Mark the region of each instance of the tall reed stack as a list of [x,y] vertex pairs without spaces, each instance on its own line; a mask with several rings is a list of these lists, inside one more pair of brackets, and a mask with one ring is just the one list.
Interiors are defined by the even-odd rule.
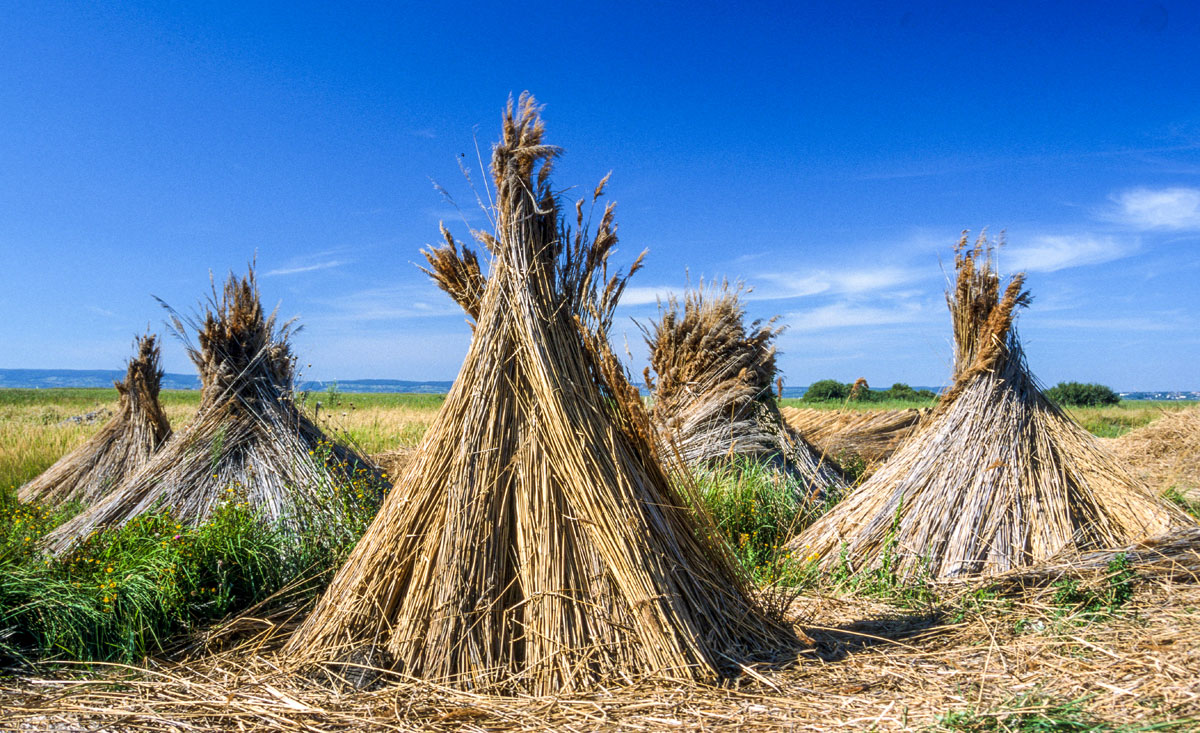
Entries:
[[[245,279],[230,275],[220,295],[214,286],[201,320],[185,322],[176,314],[173,322],[201,376],[201,398],[198,413],[185,429],[175,434],[141,469],[128,477],[103,500],[47,535],[45,548],[59,555],[96,530],[119,525],[144,512],[160,509],[171,512],[179,522],[202,524],[223,501],[245,502],[266,522],[285,524],[297,531],[322,532],[338,524],[333,520],[348,502],[358,501],[357,496],[334,496],[334,486],[346,488],[367,474],[369,464],[348,448],[334,443],[298,409],[293,400],[294,359],[288,342],[292,324],[276,325],[276,315],[263,312],[252,267]],[[186,340],[190,330],[197,331],[198,348]]]
[[163,372],[160,367],[160,351],[156,336],[147,333],[136,341],[136,354],[128,362],[125,380],[114,382],[119,398],[115,413],[92,438],[63,457],[43,473],[20,488],[18,494],[21,501],[50,505],[78,502],[86,506],[92,504],[113,490],[118,484],[141,468],[172,434],[170,424],[158,399]]
[[740,458],[763,462],[795,480],[807,497],[840,492],[846,485],[838,466],[783,421],[772,387],[776,378],[776,338],[783,329],[770,322],[755,321],[747,326],[739,289],[725,282],[687,292],[681,302],[673,296],[660,307],[659,319],[644,331],[651,361],[644,378],[654,397],[652,416],[665,452],[676,452],[686,465],[700,467]]
[[1119,547],[1193,523],[1180,511],[1154,496],[1087,432],[1046,399],[1028,369],[1013,323],[1016,309],[1031,302],[1020,273],[1003,288],[994,265],[994,246],[983,235],[971,247],[965,234],[955,250],[956,282],[946,296],[952,317],[955,347],[955,380],[924,425],[857,491],[789,543],[795,554],[813,558],[826,570],[848,565],[851,573],[883,568],[905,578],[920,575],[937,578],[997,573],[1086,551]]
[[285,650],[303,664],[316,663],[358,685],[383,672],[488,693],[541,695],[650,677],[711,678],[738,670],[738,664],[795,647],[793,632],[760,611],[713,527],[697,518],[661,468],[647,414],[605,338],[627,275],[609,276],[607,262],[617,241],[612,204],[605,207],[593,235],[577,205],[574,231],[564,221],[549,178],[558,149],[545,143],[540,109],[524,94],[515,109],[510,101],[492,158],[495,234],[477,234],[492,255],[489,270],[478,297],[473,340],[454,386],[399,481],[349,559]]

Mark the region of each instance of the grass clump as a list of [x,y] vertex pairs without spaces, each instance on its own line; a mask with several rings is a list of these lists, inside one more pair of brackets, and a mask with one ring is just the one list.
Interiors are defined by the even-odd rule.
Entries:
[[1163,492],[1163,497],[1178,506],[1195,519],[1200,520],[1200,501],[1185,495],[1172,486]]
[[1116,730],[1111,724],[1097,720],[1083,709],[1083,699],[1064,702],[1055,702],[1034,697],[1024,697],[1013,701],[1011,708],[993,711],[982,712],[971,709],[952,711],[938,718],[934,729],[940,731],[951,731],[963,733],[1091,733]]
[[1126,553],[1118,553],[1107,565],[1107,573],[1102,582],[1094,586],[1085,586],[1073,578],[1065,578],[1055,583],[1056,591],[1052,600],[1062,614],[1069,614],[1088,621],[1099,620],[1113,615],[1133,597],[1137,575]]
[[794,557],[782,545],[797,531],[833,506],[841,495],[828,489],[825,500],[806,505],[795,498],[805,493],[803,485],[798,489],[796,479],[773,470],[762,462],[746,459],[738,459],[695,471],[695,478],[701,499],[719,529],[732,546],[735,556],[756,582],[796,584],[803,575],[803,558]]
[[1195,730],[1196,719],[1165,720],[1157,722],[1122,725],[1099,719],[1084,707],[1089,698],[1085,697],[1060,702],[1035,692],[1015,698],[1001,709],[981,711],[971,708],[947,712],[936,720],[931,730],[959,733],[1134,733],[1154,731],[1176,731]]
[[[38,541],[63,515],[17,502],[8,491],[0,501],[0,658],[31,660],[50,658],[133,662],[165,649],[173,638],[262,601],[299,578],[314,577],[308,592],[315,593],[326,573],[341,563],[369,520],[361,508],[343,515],[344,531],[318,536],[299,536],[263,522],[234,490],[202,525],[191,527],[178,522],[166,511],[143,513],[123,525],[93,534],[62,558],[49,558],[37,549]],[[360,502],[349,502],[348,508],[363,507]]]

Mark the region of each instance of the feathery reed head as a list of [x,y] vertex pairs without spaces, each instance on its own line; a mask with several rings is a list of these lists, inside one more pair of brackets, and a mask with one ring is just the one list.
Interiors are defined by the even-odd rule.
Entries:
[[[277,327],[275,312],[268,314],[263,310],[252,263],[243,278],[230,273],[219,294],[213,281],[211,294],[197,318],[184,318],[169,308],[174,329],[184,343],[189,356],[199,371],[202,385],[202,406],[219,401],[227,394],[241,392],[254,397],[263,386],[271,386],[277,398],[289,395],[293,385],[295,360],[287,340],[293,332],[291,320]],[[189,325],[197,334],[198,347],[192,345],[188,337]]]

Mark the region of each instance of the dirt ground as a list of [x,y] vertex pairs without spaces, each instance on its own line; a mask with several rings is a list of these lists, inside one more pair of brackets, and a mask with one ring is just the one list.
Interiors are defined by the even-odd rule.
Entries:
[[[720,686],[687,682],[630,684],[553,698],[506,698],[475,695],[408,680],[365,692],[338,693],[286,672],[264,649],[273,644],[265,636],[242,642],[234,649],[192,661],[152,662],[145,668],[95,668],[76,678],[21,674],[0,682],[0,730],[244,730],[248,731],[455,730],[486,731],[570,730],[888,730],[1013,731],[1200,730],[1200,584],[1194,575],[1200,552],[1192,547],[1185,562],[1134,569],[1131,598],[1118,606],[1083,608],[1089,599],[1104,598],[1117,582],[1104,567],[1060,576],[1058,570],[1019,582],[936,588],[925,601],[909,593],[890,600],[863,592],[807,592],[790,605],[791,618],[816,644],[785,669],[754,669]],[[237,628],[273,628],[277,638],[288,626],[243,618]]]

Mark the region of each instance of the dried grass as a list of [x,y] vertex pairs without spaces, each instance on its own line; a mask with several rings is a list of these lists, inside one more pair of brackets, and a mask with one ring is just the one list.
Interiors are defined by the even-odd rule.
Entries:
[[822,452],[830,456],[856,455],[869,465],[881,463],[889,458],[906,438],[914,432],[922,418],[930,413],[930,409],[860,410],[839,410],[785,407],[779,409],[786,423],[807,438]]
[[[130,475],[104,499],[47,535],[44,547],[53,554],[65,553],[84,537],[104,527],[119,525],[139,514],[160,508],[169,510],[181,522],[201,524],[222,501],[246,501],[266,522],[282,522],[300,531],[321,532],[349,498],[333,496],[334,484],[348,485],[352,476],[370,465],[350,449],[333,443],[294,405],[292,391],[294,360],[287,342],[291,324],[276,327],[275,314],[264,314],[252,270],[241,280],[231,274],[219,296],[215,287],[200,322],[185,322],[176,314],[174,324],[201,376],[200,410],[187,427],[174,435],[140,470]],[[198,332],[199,348],[186,341],[189,327]]]
[[158,399],[163,372],[160,367],[160,350],[155,336],[147,334],[136,341],[136,355],[128,362],[125,380],[114,382],[119,398],[114,414],[90,439],[60,459],[43,473],[20,488],[18,495],[21,501],[52,505],[74,502],[90,505],[106,495],[126,477],[140,468],[172,434],[169,421]]
[[1168,412],[1148,425],[1131,431],[1120,437],[1106,442],[1109,449],[1137,475],[1159,493],[1171,488],[1194,501],[1200,501],[1200,408],[1193,408]]
[[770,463],[776,470],[796,480],[796,486],[805,492],[805,498],[821,496],[831,489],[837,494],[847,485],[837,464],[784,422],[772,391],[776,375],[775,339],[782,330],[771,322],[754,321],[747,326],[740,296],[743,289],[724,282],[686,292],[682,302],[672,295],[660,308],[658,321],[643,329],[650,356],[650,365],[645,372],[646,385],[653,390],[652,416],[665,452],[677,454],[687,466],[702,467],[740,457]]
[[[759,669],[724,687],[701,685],[683,680],[642,679],[592,690],[535,697],[497,697],[407,679],[385,687],[346,694],[295,677],[269,654],[294,625],[285,618],[236,619],[224,628],[242,635],[241,647],[200,658],[153,664],[148,668],[113,667],[92,670],[93,678],[29,676],[0,681],[0,730],[200,731],[207,730],[340,732],[361,730],[438,731],[661,730],[667,728],[752,731],[936,730],[949,713],[976,720],[978,725],[954,730],[1196,730],[1200,717],[1200,584],[1171,572],[1138,577],[1132,599],[1116,612],[1098,619],[1057,603],[1055,580],[1070,577],[1088,588],[1108,582],[1106,569],[1061,568],[1058,575],[1010,583],[960,584],[940,588],[938,605],[913,611],[866,597],[810,593],[791,607],[801,629],[819,642],[809,662],[784,670]],[[1065,710],[1099,727],[1069,726],[1016,727],[1015,722],[1040,715],[1051,719]],[[1189,563],[1200,561],[1194,542]]]
[[739,671],[751,658],[793,656],[798,642],[786,627],[770,619],[751,598],[745,581],[712,526],[701,526],[663,473],[640,398],[604,339],[626,277],[607,274],[607,261],[616,243],[612,204],[606,207],[593,237],[578,206],[574,232],[560,224],[559,203],[548,184],[552,161],[560,151],[544,143],[539,109],[527,94],[505,114],[502,142],[494,148],[492,167],[496,188],[496,235],[490,242],[491,262],[471,347],[446,402],[366,534],[285,651],[300,664],[326,663],[329,673],[356,685],[370,681],[383,671],[435,685],[488,693],[546,695],[640,678],[710,678]]
[[921,430],[857,491],[788,544],[795,553],[815,559],[822,569],[852,572],[883,570],[901,577],[927,576],[937,578],[996,573],[1045,562],[1063,554],[1124,545],[1194,523],[1182,512],[1152,494],[1090,435],[1044,397],[1029,371],[1012,325],[1014,310],[1028,302],[1021,275],[1015,276],[1000,295],[1000,279],[993,269],[993,246],[982,235],[972,248],[964,235],[956,252],[957,282],[947,296],[954,323],[956,379]]

